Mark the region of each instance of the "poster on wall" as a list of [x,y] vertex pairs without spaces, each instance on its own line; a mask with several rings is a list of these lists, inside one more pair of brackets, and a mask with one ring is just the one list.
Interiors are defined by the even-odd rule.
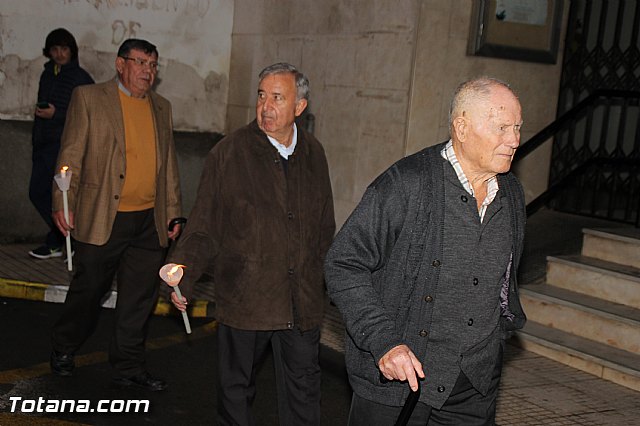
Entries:
[[563,0],[473,0],[472,16],[468,47],[468,55],[484,56],[526,61],[548,63],[556,63],[563,11]]
[[0,3],[0,97],[4,100],[0,106],[0,119],[31,119],[36,95],[39,75],[46,60],[42,54],[45,38],[51,30],[62,27],[68,29],[78,41],[80,64],[99,82],[109,80],[115,75],[114,62],[118,47],[126,38],[143,38],[156,45],[159,52],[159,70],[155,90],[172,102],[175,128],[183,130],[223,132],[227,103],[233,17],[233,0],[22,0]]

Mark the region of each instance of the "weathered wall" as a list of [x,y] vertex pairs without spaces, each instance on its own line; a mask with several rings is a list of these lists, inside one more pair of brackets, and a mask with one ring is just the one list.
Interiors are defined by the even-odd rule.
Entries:
[[[258,73],[263,66],[282,60],[293,63],[309,76],[311,83],[310,109],[316,116],[316,135],[325,147],[330,165],[338,225],[342,224],[360,199],[368,183],[395,160],[441,141],[448,136],[447,117],[450,98],[459,82],[478,75],[491,75],[508,81],[520,95],[524,111],[523,142],[555,118],[561,58],[556,66],[466,55],[471,16],[471,0],[354,0],[347,2],[340,0],[236,0],[232,41],[231,76],[227,128],[235,129],[255,117],[254,105]],[[550,151],[543,150],[517,168],[529,199],[546,189]]]
[[[315,114],[315,133],[326,148],[334,190],[337,221],[340,226],[357,203],[369,182],[395,160],[445,139],[447,135],[447,112],[450,97],[456,85],[467,78],[483,74],[492,75],[509,81],[520,95],[524,110],[523,142],[554,119],[561,66],[470,56],[465,55],[471,15],[471,0],[322,0],[236,0],[231,5],[233,12],[228,98],[225,124],[208,128],[234,130],[253,119],[258,72],[265,66],[282,60],[293,63],[309,76],[311,83],[310,111]],[[202,0],[42,0],[56,5],[79,22],[87,17],[72,15],[88,5],[108,18],[90,21],[108,45],[96,52],[86,47],[96,45],[95,37],[81,38],[81,61],[99,81],[111,77],[116,46],[111,41],[114,33],[111,13],[120,12],[119,21],[131,20],[127,12],[140,11],[141,19],[159,19],[167,13],[176,20],[166,18],[150,39],[159,45],[161,56],[161,83],[157,90],[172,99],[180,128],[198,129],[201,125],[185,124],[185,120],[218,120],[217,106],[192,100],[206,90],[206,77],[194,69],[209,53],[192,53],[190,43],[203,42],[213,49],[218,43],[205,38],[184,41],[177,47],[191,58],[192,62],[166,54],[174,45],[177,27],[185,31],[192,23],[183,15],[190,6],[215,3]],[[8,54],[7,39],[17,43],[18,38],[5,36],[6,8],[4,1],[0,6],[0,53],[0,70],[10,69],[9,74],[0,72],[0,114],[6,99],[19,99],[19,114],[30,114],[43,59],[39,54],[47,31],[66,22],[58,15],[26,23],[26,15],[12,25],[27,28],[21,48],[23,52],[32,52],[31,56]],[[549,157],[547,149],[521,164],[517,169],[530,199],[546,187]],[[21,169],[21,179],[12,190],[16,195],[8,201],[9,205],[21,205],[27,211],[33,210],[20,186],[30,171],[30,144],[26,135],[22,146],[10,145],[19,155],[14,162]],[[181,158],[186,204],[194,197],[201,163],[199,151],[188,160]],[[178,145],[179,152],[200,141],[202,136],[194,134]],[[7,146],[4,127],[0,127],[0,143]],[[177,19],[172,8],[177,5],[184,19]],[[147,37],[140,27],[133,25],[138,36]],[[0,165],[0,180],[6,175],[6,167]],[[211,78],[208,82],[215,87],[217,79]],[[139,5],[147,5],[148,9],[137,9]],[[165,4],[164,10],[153,9]],[[0,200],[5,204],[6,193]]]
[[47,34],[55,28],[64,27],[74,34],[79,46],[80,63],[99,83],[115,76],[114,64],[117,48],[127,38],[133,37],[146,39],[157,45],[160,55],[157,91],[173,103],[175,129],[183,130],[223,132],[226,119],[231,32],[233,18],[233,0],[22,0],[18,1],[3,1],[0,6],[0,118],[26,120],[32,119],[39,77],[45,60],[42,51]]

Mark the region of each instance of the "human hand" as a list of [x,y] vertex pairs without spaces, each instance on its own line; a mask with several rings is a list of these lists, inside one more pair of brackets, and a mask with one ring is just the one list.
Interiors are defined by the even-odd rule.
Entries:
[[36,107],[35,114],[37,117],[45,119],[52,119],[53,116],[55,112],[55,107],[54,105],[49,103],[49,107],[47,108],[42,108]]
[[185,312],[188,304],[187,300],[183,295],[181,301],[178,297],[178,296],[175,291],[172,291],[170,295],[171,301],[175,307],[179,310],[183,312]]
[[180,224],[175,224],[168,232],[168,238],[172,240],[175,240],[180,234],[182,230],[182,225]]
[[421,362],[415,356],[408,346],[403,344],[395,347],[388,351],[380,360],[378,364],[381,372],[387,379],[392,380],[407,381],[414,392],[418,389],[418,378],[425,378]]
[[65,237],[67,236],[69,231],[74,229],[74,213],[71,211],[69,211],[69,224],[65,219],[63,210],[53,211],[52,216],[54,223],[60,231]]

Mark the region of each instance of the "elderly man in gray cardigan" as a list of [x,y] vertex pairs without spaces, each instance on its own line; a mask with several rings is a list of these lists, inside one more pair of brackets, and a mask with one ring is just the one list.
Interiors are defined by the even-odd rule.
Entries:
[[336,237],[325,261],[325,272],[329,294],[342,313],[348,333],[346,340],[346,363],[353,394],[349,425],[393,425],[410,390],[421,388],[421,396],[408,424],[423,425],[459,424],[464,425],[487,425],[495,422],[495,405],[501,372],[504,342],[512,331],[522,327],[526,319],[520,304],[516,281],[517,267],[522,251],[526,216],[523,192],[518,180],[509,171],[514,154],[520,143],[521,107],[517,97],[507,84],[497,79],[483,77],[464,82],[455,92],[450,111],[450,141],[427,148],[395,163],[369,186],[359,204]]

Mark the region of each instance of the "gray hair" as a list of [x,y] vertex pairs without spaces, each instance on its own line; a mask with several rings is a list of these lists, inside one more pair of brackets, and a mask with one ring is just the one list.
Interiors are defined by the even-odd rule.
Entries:
[[451,127],[453,119],[473,101],[483,101],[491,95],[492,89],[497,86],[501,86],[507,89],[517,98],[517,96],[509,84],[497,78],[482,76],[464,82],[457,87],[450,105],[449,116],[449,127]]
[[288,63],[280,62],[267,67],[262,70],[259,75],[259,82],[261,82],[266,76],[275,74],[290,73],[294,75],[297,93],[296,96],[296,101],[303,99],[309,99],[309,80],[305,75],[298,71],[296,67]]

